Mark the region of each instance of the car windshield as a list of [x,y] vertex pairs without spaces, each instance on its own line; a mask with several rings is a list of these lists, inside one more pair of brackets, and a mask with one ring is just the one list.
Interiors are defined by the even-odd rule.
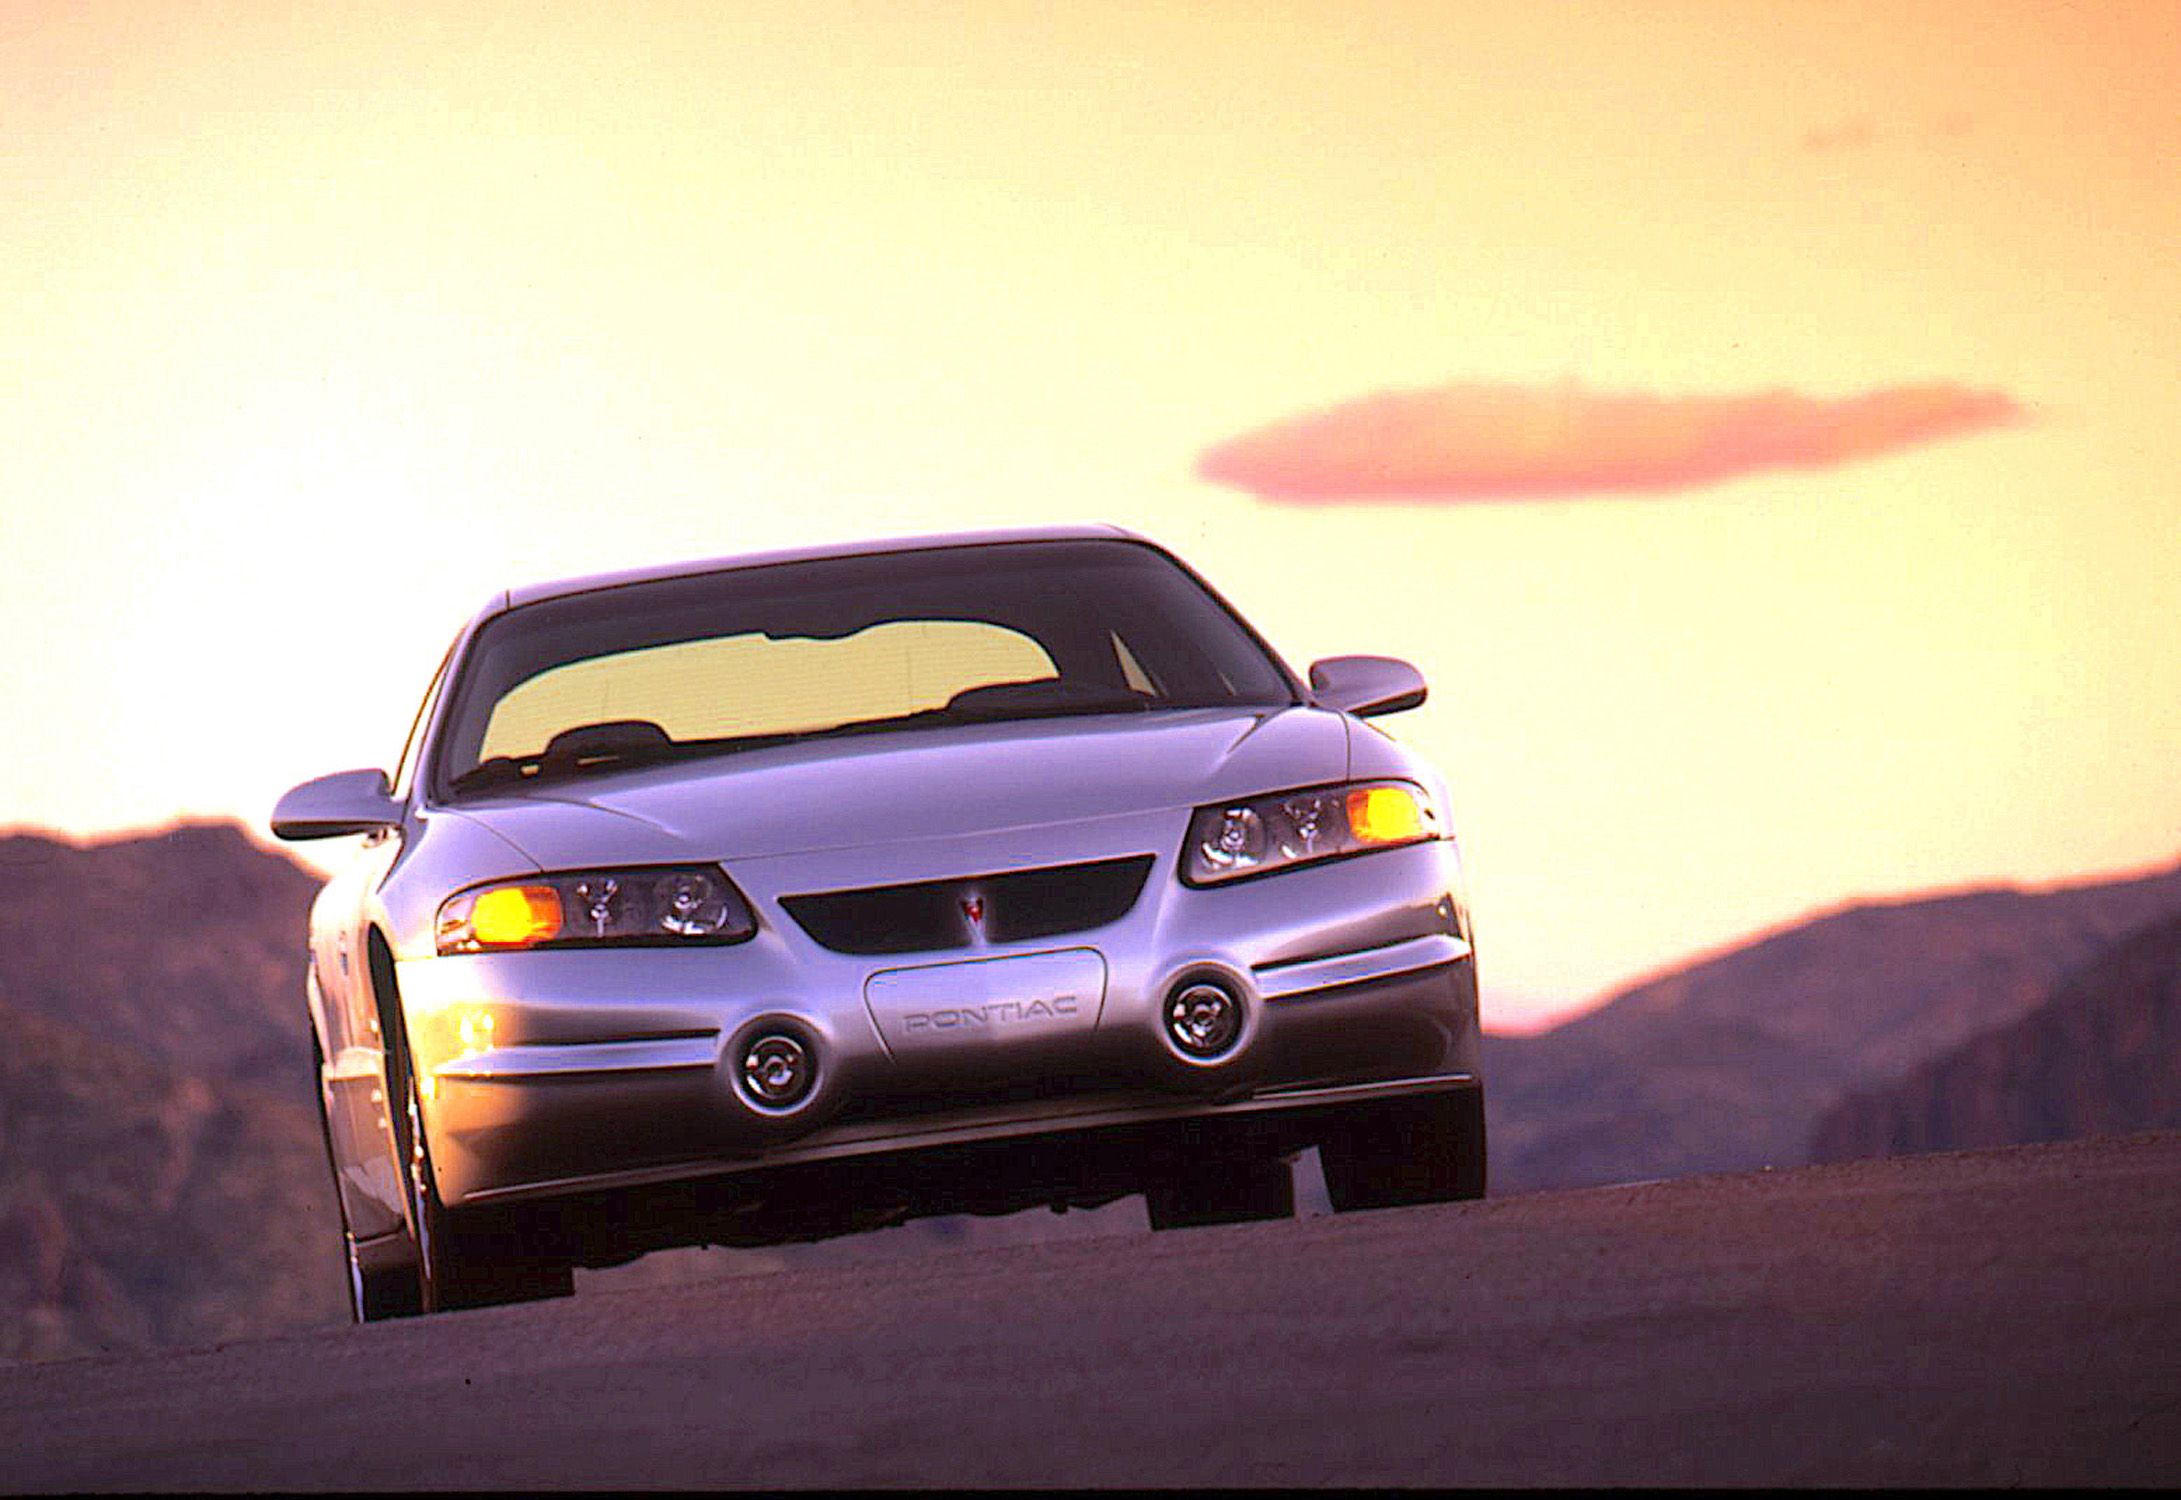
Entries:
[[520,606],[485,623],[464,656],[435,758],[437,795],[456,796],[686,756],[718,754],[824,736],[1065,715],[1292,704],[1292,682],[1259,640],[1190,574],[1156,549],[1133,541],[1088,540],[992,543],[766,565],[611,587]]

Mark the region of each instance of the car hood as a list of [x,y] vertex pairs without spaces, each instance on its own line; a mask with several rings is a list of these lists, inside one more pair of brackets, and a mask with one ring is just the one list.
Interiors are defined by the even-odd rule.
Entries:
[[994,832],[1178,807],[1344,778],[1348,763],[1347,722],[1336,713],[1299,705],[1280,709],[1211,709],[1044,719],[845,737],[620,772],[461,802],[458,811],[483,823],[545,869],[676,859],[743,859]]

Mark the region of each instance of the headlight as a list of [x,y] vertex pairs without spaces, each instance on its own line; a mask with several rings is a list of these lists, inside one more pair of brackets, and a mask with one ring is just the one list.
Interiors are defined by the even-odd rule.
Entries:
[[449,897],[439,909],[436,925],[437,949],[442,954],[548,947],[719,945],[747,938],[756,930],[750,908],[719,868],[699,866],[617,869],[547,875],[477,887]]
[[1407,782],[1367,782],[1277,794],[1197,808],[1192,818],[1183,863],[1183,879],[1190,884],[1210,884],[1326,859],[1438,837],[1438,818],[1426,792]]

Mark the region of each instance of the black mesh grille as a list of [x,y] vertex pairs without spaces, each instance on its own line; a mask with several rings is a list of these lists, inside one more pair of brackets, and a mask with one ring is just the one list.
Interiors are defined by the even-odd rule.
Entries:
[[1149,854],[1116,859],[967,878],[783,897],[782,905],[815,941],[834,951],[855,954],[885,954],[970,948],[980,927],[988,943],[1022,942],[1095,928],[1117,920],[1131,909],[1155,860]]

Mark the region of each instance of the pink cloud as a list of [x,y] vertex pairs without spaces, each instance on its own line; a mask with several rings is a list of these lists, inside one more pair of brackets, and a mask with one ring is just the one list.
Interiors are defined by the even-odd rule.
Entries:
[[1247,433],[1208,450],[1197,463],[1199,476],[1275,501],[1309,503],[1369,499],[1448,501],[1667,492],[1705,486],[1767,469],[1826,468],[2019,422],[2024,410],[2006,394],[1942,384],[1890,387],[1846,398],[1820,399],[1781,390],[1740,396],[1673,397],[1589,391],[1577,385],[1530,387],[1469,383],[1424,390],[1382,392]]

